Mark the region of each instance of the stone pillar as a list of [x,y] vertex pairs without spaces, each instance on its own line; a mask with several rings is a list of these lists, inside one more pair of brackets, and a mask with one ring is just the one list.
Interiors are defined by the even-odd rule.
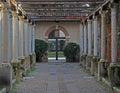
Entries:
[[93,49],[94,47],[93,52],[93,58],[91,62],[91,67],[93,67],[92,75],[93,74],[96,76],[98,76],[98,72],[97,74],[98,68],[98,17],[99,16],[95,15],[93,17],[93,35],[94,33],[93,39],[94,43],[93,44]]
[[18,46],[19,48],[18,43],[19,38],[18,34],[19,36],[18,27],[18,16],[16,12],[17,11],[12,11],[12,26],[13,30],[11,31],[13,31],[12,44],[12,63],[17,62],[18,62],[18,48],[19,50]]
[[95,57],[98,56],[98,17],[96,16],[94,16],[94,55]]
[[24,35],[25,43],[24,41],[25,53],[25,58],[26,66],[26,70],[29,69],[30,69],[30,62],[29,49],[29,36],[28,29],[29,31],[28,26],[28,19],[24,19]]
[[32,24],[32,33],[31,31],[32,35],[32,57],[33,65],[35,65],[36,60],[35,47],[35,24]]
[[106,58],[105,60],[106,56],[106,53],[105,55],[106,51],[106,11],[101,11],[103,10],[100,11],[101,17],[101,58],[99,63],[98,64],[98,80],[100,80],[102,76],[103,78],[106,74],[107,69],[105,69]]
[[20,59],[24,59],[24,29],[23,16],[21,16],[23,15],[19,16],[19,57]]
[[12,67],[10,63],[10,57],[9,59],[10,55],[9,51],[10,52],[9,50],[10,48],[9,44],[10,46],[9,41],[10,37],[9,32],[10,34],[9,30],[10,32],[9,28],[8,23],[9,25],[9,18],[8,20],[9,16],[8,4],[7,3],[3,3],[3,7],[1,11],[1,15],[2,23],[0,20],[0,24],[2,25],[1,29],[2,33],[1,34],[2,38],[0,37],[2,41],[2,52],[1,50],[2,54],[2,57],[1,55],[2,59],[1,62],[2,60],[2,65],[0,67],[0,86],[3,86],[7,88],[7,92],[8,91],[11,89],[12,83]]
[[0,65],[2,62],[2,11],[0,11]]
[[111,46],[111,64],[117,64],[117,14],[118,10],[117,12],[118,6],[118,4],[116,3],[112,3],[111,12],[111,41],[112,39],[111,43],[112,41]]
[[84,28],[84,53],[86,56],[87,50],[87,28],[85,23]]
[[91,73],[93,76],[93,69],[92,56],[92,20],[90,19],[87,20],[88,24],[88,60],[90,68]]
[[84,32],[83,28],[83,24],[80,24],[80,53],[83,54],[84,52],[84,33],[83,30]]
[[9,59],[12,60],[12,13],[10,12],[9,16],[8,20],[9,18],[9,26],[8,24],[9,28],[9,36],[10,34],[9,38],[10,36],[9,41],[9,47],[10,45],[9,51],[10,55],[9,53]]
[[88,19],[87,22],[88,20],[88,55],[91,55],[92,53],[92,20]]
[[21,15],[23,14],[19,14],[19,60],[21,61],[20,68],[21,68],[20,71],[20,77],[22,77],[22,73],[24,72],[26,67],[25,66],[25,60],[24,47],[24,16]]
[[112,2],[111,5],[111,61],[110,68],[111,66],[110,73],[111,81],[113,86],[118,85],[120,85],[120,81],[119,83],[120,78],[119,74],[118,74],[120,70],[120,66],[118,65],[117,58],[117,12],[119,12],[118,9],[119,11],[118,7],[118,3],[114,2]]
[[32,43],[32,33],[31,35],[32,29],[32,23],[29,23],[29,55],[32,55],[32,51],[31,47]]
[[19,70],[21,62],[21,60],[20,62],[18,54],[19,52],[19,27],[18,23],[19,25],[18,19],[18,15],[16,11],[16,10],[15,8],[12,12],[12,61],[11,61],[13,69],[13,78],[17,80],[19,80],[20,76],[20,68]]
[[32,52],[35,53],[35,25],[33,25],[32,32],[32,43],[33,47],[32,48]]
[[83,28],[83,24],[81,22],[80,25],[80,65],[84,65],[81,63],[83,63],[83,59],[84,47],[84,34],[83,30],[84,32]]
[[84,45],[83,56],[83,67],[87,68],[86,67],[86,59],[87,53],[86,55],[87,51],[87,36],[86,38],[87,34],[87,28],[86,24],[84,24],[84,29],[83,27],[84,30],[83,31],[84,39],[83,37],[84,41],[83,39],[84,44],[83,47]]
[[31,33],[32,31],[32,22],[29,22],[28,26],[29,24],[29,26],[28,30],[29,28],[28,32],[28,36],[29,40],[28,38],[29,42],[28,40],[29,44],[28,43],[29,46],[29,52],[30,60],[30,64],[31,66],[33,62],[32,61],[32,51],[31,47],[32,43],[32,37],[31,39],[32,35]]

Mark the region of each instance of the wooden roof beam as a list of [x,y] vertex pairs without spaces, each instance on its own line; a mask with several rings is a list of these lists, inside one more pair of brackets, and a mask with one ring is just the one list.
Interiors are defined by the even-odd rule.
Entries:
[[50,1],[46,2],[34,1],[18,1],[18,5],[19,3],[22,4],[87,4],[85,3],[90,4],[96,3],[97,4],[101,3],[101,1],[94,2],[96,1],[88,2],[90,1],[86,2],[82,2],[84,1],[80,2],[81,1],[74,2],[76,1],[70,2],[58,2],[60,1],[54,2],[48,2]]

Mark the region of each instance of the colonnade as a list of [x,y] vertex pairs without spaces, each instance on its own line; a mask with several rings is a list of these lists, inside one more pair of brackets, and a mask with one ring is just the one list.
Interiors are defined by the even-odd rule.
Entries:
[[7,88],[8,92],[12,85],[12,81],[13,79],[17,79],[20,77],[20,73],[29,69],[30,69],[30,67],[34,65],[36,60],[35,49],[35,23],[20,11],[17,6],[15,6],[8,2],[3,2],[1,3],[0,12],[0,86],[7,86]]
[[[117,42],[118,33],[117,35],[118,29],[117,25],[118,15],[117,17],[118,7],[119,3],[118,2],[113,0],[113,1],[107,3],[107,5],[102,6],[101,9],[99,9],[90,16],[87,18],[83,20],[86,22],[81,22],[80,27],[80,48],[81,52],[80,54],[81,60],[81,64],[85,69],[90,70],[91,74],[97,76],[98,78],[98,80],[100,80],[104,77],[106,77],[110,78],[112,84],[115,85],[119,84],[118,82],[120,78],[120,77],[118,74],[118,73],[120,66],[117,59],[118,59],[118,55],[117,53],[118,49],[117,46],[118,40]],[[110,12],[111,18],[109,19],[111,22],[111,40],[111,62],[109,63],[107,62],[106,55],[107,51],[106,50],[107,47],[110,47],[110,46],[107,46],[106,39],[107,39],[106,22],[106,18],[107,16],[108,18],[107,13]],[[106,10],[109,8],[110,11]]]

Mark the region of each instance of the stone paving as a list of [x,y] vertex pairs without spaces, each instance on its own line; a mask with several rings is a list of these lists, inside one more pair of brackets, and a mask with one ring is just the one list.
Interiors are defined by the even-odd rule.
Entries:
[[84,73],[82,69],[80,68],[79,63],[38,63],[40,64],[36,64],[36,71],[32,72],[28,78],[19,84],[17,86],[17,93],[106,93],[101,86],[97,83],[93,77],[88,75],[89,74]]

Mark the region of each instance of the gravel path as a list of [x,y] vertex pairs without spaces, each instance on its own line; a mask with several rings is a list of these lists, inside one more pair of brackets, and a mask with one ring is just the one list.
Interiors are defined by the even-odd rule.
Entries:
[[17,93],[106,93],[101,87],[94,79],[93,77],[86,74],[83,71],[80,67],[78,63],[39,63],[41,64],[36,64],[36,71],[30,74],[30,76],[25,80],[19,84],[17,86]]

